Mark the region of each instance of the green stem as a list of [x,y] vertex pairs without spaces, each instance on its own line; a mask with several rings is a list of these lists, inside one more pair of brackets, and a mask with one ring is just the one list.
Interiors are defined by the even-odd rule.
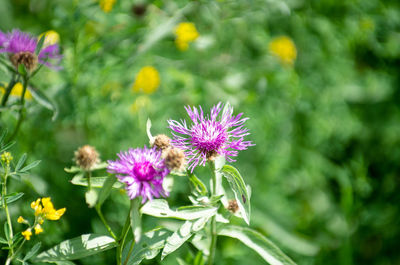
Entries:
[[[214,215],[211,220],[210,227],[211,235],[211,242],[210,246],[209,253],[208,265],[212,265],[213,264],[216,250],[217,238],[217,230],[216,219],[216,215]],[[211,195],[214,196],[216,195],[217,187],[217,182],[215,169],[215,165],[214,161],[210,161],[209,163],[212,171],[213,172],[212,177],[212,186]]]
[[12,243],[13,235],[13,231],[10,214],[9,211],[6,198],[7,192],[7,182],[9,165],[6,165],[5,170],[3,181],[2,192],[3,203],[6,214],[7,221],[9,230],[9,236],[6,238],[9,238],[8,243],[10,250],[11,255],[14,253]]
[[[130,226],[130,213],[128,213],[125,223],[120,235],[119,239],[119,243],[117,249],[117,265],[120,265],[121,263],[122,255],[122,251],[125,243],[126,237],[128,233]],[[131,203],[131,207],[132,209],[132,205]]]
[[104,225],[112,237],[117,241],[118,239],[115,235],[110,226],[109,226],[102,213],[100,207],[96,206],[95,209]]
[[23,89],[22,94],[20,100],[20,106],[18,119],[17,124],[14,130],[14,131],[8,140],[8,142],[12,141],[15,138],[19,131],[21,125],[25,117],[25,96],[29,80],[29,77],[27,76],[23,76]]
[[17,82],[15,76],[16,78],[15,74],[13,74],[10,82],[8,85],[4,94],[1,101],[1,107],[5,107],[6,104],[10,94],[11,94],[12,89],[16,83]]
[[91,188],[91,176],[92,174],[90,170],[88,172],[88,189],[90,192]]
[[129,257],[131,256],[133,249],[133,248],[135,244],[135,240],[133,238],[131,245],[126,259],[123,265],[127,265],[128,260],[129,262]]

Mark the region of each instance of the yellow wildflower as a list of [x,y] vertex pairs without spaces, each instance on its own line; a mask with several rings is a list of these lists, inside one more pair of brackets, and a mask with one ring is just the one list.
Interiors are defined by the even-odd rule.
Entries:
[[52,220],[59,220],[61,216],[65,213],[66,209],[67,208],[58,209],[60,210],[55,210],[55,209],[50,197],[46,197],[41,199],[40,198],[35,201],[31,203],[31,208],[35,210],[35,216],[39,216],[38,220],[41,225],[43,223],[43,219]]
[[183,22],[178,24],[178,25],[175,29],[175,33],[176,37],[175,41],[176,45],[179,50],[184,51],[188,49],[189,45],[189,43],[195,41],[199,36],[199,34],[194,24],[194,23],[187,22]]
[[43,35],[45,36],[44,45],[45,46],[53,45],[59,43],[60,39],[60,38],[59,34],[55,31],[54,30],[50,30],[45,32],[40,35],[39,36],[39,40]]
[[293,65],[294,62],[297,56],[297,52],[296,47],[292,40],[289,37],[283,36],[275,38],[269,43],[269,50],[272,54],[280,59],[282,63],[286,64]]
[[30,239],[32,235],[31,229],[29,227],[28,229],[22,232],[21,231],[22,237],[23,235],[26,240],[30,240]]
[[43,232],[43,229],[40,224],[36,224],[35,228],[34,226],[35,234],[37,235]]
[[106,13],[109,13],[112,9],[116,1],[117,0],[100,0],[99,4],[101,9]]
[[160,78],[159,73],[154,67],[150,66],[146,66],[142,68],[141,68],[132,87],[133,91],[136,92],[142,91],[147,94],[150,94],[156,91],[160,84]]
[[[23,91],[23,87],[22,83],[18,82],[19,83],[16,83],[11,91],[10,95],[19,97],[21,96]],[[29,100],[32,99],[32,95],[28,89],[27,88],[25,95],[25,99]],[[4,86],[0,85],[0,90],[2,94],[4,94],[8,85],[7,83],[4,83]]]
[[24,223],[27,221],[21,216],[19,216],[17,220],[18,223]]
[[10,163],[13,159],[13,158],[10,152],[4,152],[1,154],[1,158],[2,162],[6,163],[8,166]]

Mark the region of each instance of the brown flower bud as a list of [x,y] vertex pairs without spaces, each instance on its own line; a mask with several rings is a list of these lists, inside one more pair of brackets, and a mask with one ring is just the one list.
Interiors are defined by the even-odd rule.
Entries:
[[30,52],[26,51],[28,52],[20,52],[13,54],[10,58],[10,60],[17,70],[19,65],[19,64],[23,64],[28,71],[31,71],[36,68],[38,61],[38,57],[34,54]]
[[95,148],[89,145],[85,145],[81,147],[76,151],[75,152],[75,161],[78,166],[85,170],[89,170],[95,165],[100,162],[99,157],[99,155]]
[[169,148],[166,152],[165,159],[165,163],[167,167],[171,170],[178,171],[184,168],[185,162],[186,162],[184,153],[181,149],[175,148]]
[[233,213],[236,213],[239,209],[239,207],[237,201],[233,199],[234,200],[229,200],[227,209]]
[[158,150],[162,150],[163,151],[170,147],[170,145],[171,141],[169,137],[163,134],[160,134],[156,136],[154,140],[153,146],[155,146]]

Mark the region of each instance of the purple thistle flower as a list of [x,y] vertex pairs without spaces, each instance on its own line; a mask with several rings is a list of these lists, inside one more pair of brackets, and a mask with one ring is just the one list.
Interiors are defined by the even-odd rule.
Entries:
[[[232,157],[238,156],[238,150],[245,150],[249,146],[254,146],[250,141],[244,141],[243,137],[249,134],[248,129],[244,128],[244,122],[249,118],[242,118],[243,113],[233,116],[233,108],[227,105],[219,118],[218,115],[224,107],[220,101],[217,105],[212,107],[210,115],[205,116],[200,105],[199,110],[194,106],[192,110],[190,106],[185,107],[186,110],[193,123],[189,129],[184,119],[180,123],[174,120],[168,120],[169,126],[173,133],[172,145],[185,151],[185,154],[188,159],[189,168],[193,172],[194,168],[199,164],[204,166],[207,160],[213,159],[218,155],[224,156],[230,163],[235,161]],[[177,135],[176,133],[182,134]]]
[[[36,67],[37,60],[41,64],[43,64],[50,68],[57,70],[61,68],[58,64],[60,63],[62,57],[59,53],[59,46],[55,44],[43,47],[36,57],[35,52],[38,43],[38,39],[34,37],[27,33],[22,32],[18,30],[14,30],[6,34],[0,32],[0,53],[7,53],[10,55],[10,59],[14,66],[18,67],[18,64],[23,63],[30,70]],[[54,63],[50,63],[49,60],[54,60]]]
[[168,194],[163,188],[162,184],[165,176],[169,174],[169,170],[166,166],[164,161],[161,157],[162,152],[154,148],[150,149],[145,147],[143,149],[139,148],[134,149],[130,149],[126,152],[121,152],[118,154],[119,160],[114,161],[108,160],[108,172],[116,174],[119,181],[126,184],[126,189],[129,197],[132,199],[142,195],[142,204],[148,200],[146,199],[152,200],[153,196],[157,198],[161,196],[168,196]]

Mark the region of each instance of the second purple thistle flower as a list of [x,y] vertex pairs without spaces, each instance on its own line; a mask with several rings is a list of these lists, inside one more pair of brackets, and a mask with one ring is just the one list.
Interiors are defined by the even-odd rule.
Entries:
[[213,160],[219,155],[223,156],[230,162],[234,162],[233,157],[237,156],[239,150],[244,150],[253,145],[251,141],[244,141],[244,137],[249,135],[248,129],[244,127],[244,123],[249,118],[242,118],[243,113],[234,116],[232,107],[228,105],[224,108],[223,104],[220,102],[211,108],[210,114],[204,115],[201,105],[199,108],[187,106],[185,108],[193,123],[189,128],[185,120],[178,121],[172,120],[168,120],[169,126],[173,133],[172,145],[185,151],[185,154],[188,159],[189,168],[192,172],[197,165],[205,165],[207,160]]

